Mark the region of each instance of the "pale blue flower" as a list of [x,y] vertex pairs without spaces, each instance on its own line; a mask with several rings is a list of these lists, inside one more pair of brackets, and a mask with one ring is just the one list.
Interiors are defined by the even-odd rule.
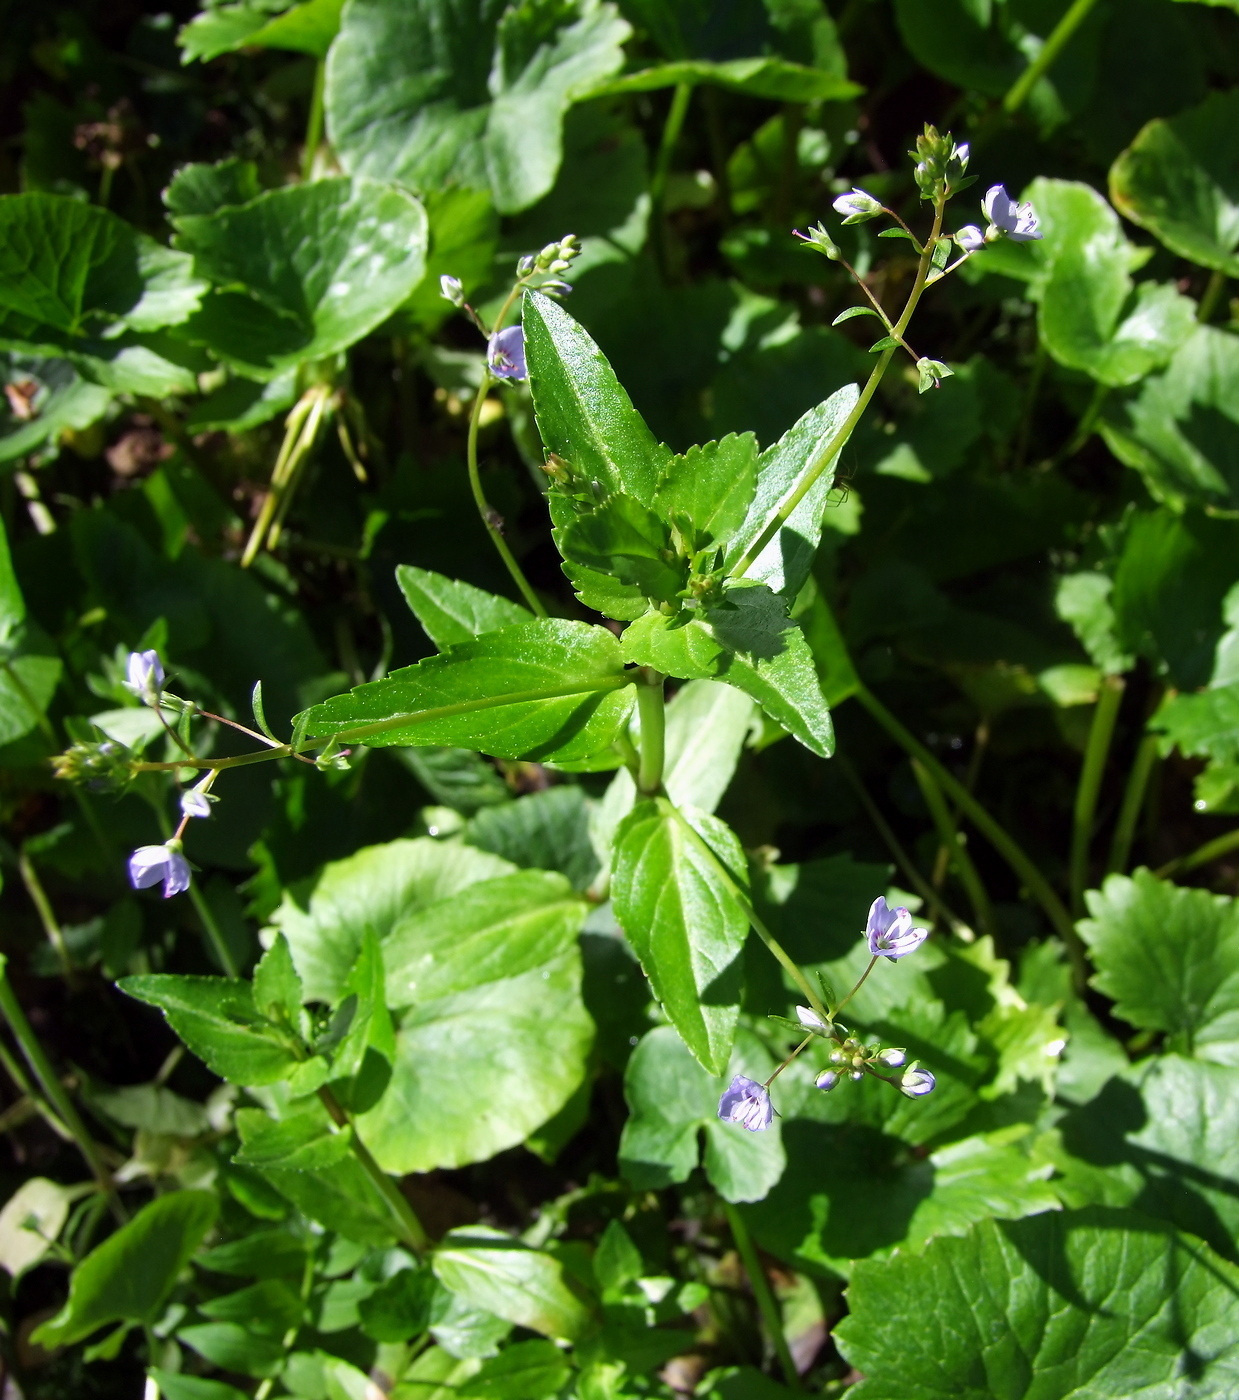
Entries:
[[127,660],[125,688],[149,705],[157,705],[165,675],[158,653],[154,650],[130,653]]
[[875,956],[883,956],[892,961],[914,952],[928,936],[928,929],[913,927],[911,914],[906,907],[889,908],[884,897],[879,896],[872,904],[867,920],[866,937],[870,953]]
[[763,1085],[738,1073],[719,1100],[718,1119],[736,1124],[752,1132],[765,1130],[772,1124],[774,1111],[768,1091]]
[[1040,240],[1043,236],[1039,230],[1037,217],[1031,203],[1017,204],[1011,199],[1002,185],[994,185],[988,190],[982,202],[983,211],[995,230],[1016,242]]
[[180,801],[181,810],[184,816],[194,818],[206,818],[210,816],[210,799],[207,794],[197,789],[191,789],[182,793]]
[[135,889],[148,888],[162,881],[164,898],[168,898],[189,888],[191,877],[189,864],[179,850],[179,843],[170,842],[163,845],[144,846],[137,849],[129,859],[129,876]]
[[908,1067],[902,1075],[898,1086],[903,1094],[911,1098],[922,1097],[932,1092],[936,1086],[935,1076],[929,1070],[918,1067],[914,1061],[912,1066]]
[[491,336],[488,346],[487,359],[491,372],[499,378],[521,380],[527,377],[523,330],[520,326],[513,326],[497,332]]
[[954,237],[955,242],[965,253],[975,253],[985,247],[985,236],[981,229],[974,225],[969,225],[958,230]]

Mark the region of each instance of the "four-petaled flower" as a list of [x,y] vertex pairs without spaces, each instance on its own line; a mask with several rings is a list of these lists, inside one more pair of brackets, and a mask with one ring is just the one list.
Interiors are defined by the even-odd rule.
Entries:
[[501,378],[519,380],[526,378],[526,365],[523,330],[520,326],[511,326],[492,335],[488,344],[487,359],[492,373]]
[[884,897],[880,896],[873,902],[869,912],[866,929],[866,937],[870,953],[874,956],[883,956],[892,961],[914,952],[928,936],[928,929],[913,927],[911,914],[906,907],[889,908]]
[[147,888],[162,881],[164,898],[168,898],[189,888],[191,877],[189,865],[179,848],[179,843],[170,842],[166,844],[139,847],[131,856],[129,862],[129,875],[135,889]]
[[1016,242],[1038,240],[1043,237],[1038,228],[1038,219],[1031,203],[1017,204],[1011,199],[1002,185],[996,185],[989,188],[982,202],[983,212],[995,230]]
[[718,1116],[721,1120],[734,1123],[752,1132],[761,1131],[769,1127],[772,1123],[774,1112],[768,1091],[763,1085],[738,1073],[719,1100]]
[[205,793],[197,789],[190,789],[182,793],[180,801],[181,810],[184,816],[196,818],[208,818],[210,814],[210,800]]
[[905,1070],[899,1082],[899,1087],[902,1093],[911,1098],[917,1098],[928,1094],[933,1091],[936,1085],[936,1078],[929,1070],[918,1067],[915,1063]]
[[130,653],[127,660],[125,688],[149,705],[157,705],[165,674],[156,650],[148,650],[140,653],[136,652]]

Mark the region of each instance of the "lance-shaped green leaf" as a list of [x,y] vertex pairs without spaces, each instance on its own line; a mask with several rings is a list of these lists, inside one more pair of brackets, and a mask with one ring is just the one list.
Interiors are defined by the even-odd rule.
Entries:
[[555,534],[565,561],[614,578],[638,590],[645,598],[672,602],[687,584],[688,563],[674,552],[668,524],[659,515],[629,495],[619,493],[606,498],[600,505],[579,515]]
[[284,367],[344,351],[385,319],[413,292],[424,272],[427,237],[426,216],[419,202],[405,190],[373,181],[336,177],[269,191],[244,204],[224,207],[209,215],[183,215],[178,220],[178,244],[192,252],[196,269],[217,285],[185,330],[222,358],[256,376],[270,378]]
[[289,1171],[313,1171],[331,1166],[347,1157],[351,1149],[351,1130],[341,1130],[334,1125],[321,1104],[316,1099],[279,1119],[273,1118],[262,1109],[244,1108],[237,1111],[236,1123],[242,1146],[233,1159],[240,1164],[261,1168],[271,1167]]
[[1111,199],[1127,218],[1147,229],[1174,252],[1194,262],[1232,276],[1239,275],[1239,92],[1213,93],[1200,104],[1174,116],[1150,121],[1116,160],[1110,172]]
[[570,1340],[583,1334],[592,1319],[593,1305],[580,1288],[571,1284],[562,1264],[548,1253],[530,1248],[500,1231],[481,1226],[470,1226],[450,1231],[435,1252],[433,1264],[435,1274],[446,1287],[475,1307],[550,1337]]
[[617,639],[606,628],[560,619],[540,619],[480,637],[307,710],[297,720],[308,740],[370,745],[458,745],[501,757],[569,760],[585,758],[612,745],[634,703]]
[[217,1218],[219,1207],[215,1196],[205,1191],[175,1191],[147,1203],[139,1213],[85,1257],[71,1275],[68,1300],[59,1313],[36,1330],[37,1344],[50,1348],[70,1345],[113,1321],[138,1322],[149,1326],[158,1320],[166,1299],[177,1278]]
[[598,483],[605,494],[622,491],[648,506],[673,457],[668,447],[658,443],[624,391],[604,355],[586,331],[555,301],[534,291],[525,294],[523,321],[527,362],[538,428],[547,449],[564,460],[579,480]]
[[1111,875],[1099,891],[1089,891],[1086,898],[1091,917],[1078,925],[1097,971],[1092,984],[1116,1002],[1115,1013],[1134,1026],[1167,1032],[1171,1047],[1224,1063],[1239,1064],[1239,908],[1233,900],[1162,881],[1145,869],[1130,877]]
[[858,1264],[848,1291],[850,1313],[834,1333],[846,1359],[866,1376],[850,1393],[859,1400],[1061,1400],[1077,1397],[1169,1397],[1191,1393],[1220,1397],[1233,1393],[1239,1380],[1239,1271],[1199,1241],[1133,1212],[1092,1209],[1076,1212],[1049,1212],[1016,1222],[981,1222],[962,1238],[939,1238],[921,1253],[903,1252],[886,1261]]
[[721,1074],[727,1064],[733,1042],[743,986],[742,952],[749,921],[733,890],[745,879],[745,857],[734,835],[724,823],[701,812],[682,813],[664,798],[641,801],[618,827],[614,854],[613,899],[617,916],[669,1018],[694,1055],[711,1074]]
[[836,74],[771,56],[713,61],[702,59],[685,59],[662,64],[612,79],[596,87],[591,96],[608,96],[622,93],[650,91],[672,86],[710,84],[764,99],[785,102],[840,101],[858,95],[863,89],[858,85]]
[[298,1026],[303,999],[302,985],[291,956],[288,943],[283,933],[277,933],[273,942],[261,958],[254,971],[252,985],[253,1000],[260,1014],[273,1020],[283,1017],[292,1028]]
[[[781,439],[762,454],[758,462],[756,487],[744,518],[728,542],[724,567],[734,569],[768,528],[808,470],[815,469],[857,402],[859,392],[855,385],[847,385],[804,415]],[[768,585],[772,590],[793,599],[806,580],[820,536],[823,516],[833,484],[836,465],[845,441],[839,441],[817,480],[747,570],[743,577]]]
[[396,578],[406,601],[434,645],[441,650],[513,624],[533,620],[533,615],[521,605],[461,581],[409,565],[399,565],[396,570]]
[[733,1202],[761,1200],[782,1176],[786,1162],[778,1118],[766,1130],[756,1133],[718,1118],[719,1099],[735,1073],[763,1082],[776,1068],[770,1053],[752,1032],[740,1032],[724,1074],[713,1076],[696,1061],[670,1027],[657,1027],[646,1034],[633,1052],[625,1072],[625,1095],[631,1115],[625,1124],[619,1150],[620,1169],[628,1182],[638,1190],[656,1189],[686,1180],[699,1161],[699,1139],[704,1129],[705,1141],[704,1163],[708,1179],[726,1199]]
[[654,509],[666,519],[685,520],[702,540],[722,544],[731,540],[742,526],[753,498],[757,471],[757,441],[752,433],[728,435],[720,441],[692,447],[685,454],[675,456],[664,470],[653,501]]
[[184,1043],[218,1075],[240,1085],[266,1085],[284,1078],[296,1067],[297,1059],[280,1040],[256,1008],[249,982],[215,977],[143,974],[121,979],[118,986],[129,995],[160,1009]]
[[833,726],[813,657],[800,626],[786,617],[787,602],[764,586],[734,588],[727,593],[727,606],[710,609],[701,617],[671,619],[660,613],[648,613],[623,633],[623,652],[627,659],[682,678],[716,678],[742,689],[760,704],[766,713],[814,753],[827,758],[834,752]]
[[338,1010],[346,1012],[348,1017],[343,1036],[331,1052],[331,1086],[339,1100],[353,1113],[363,1112],[376,1104],[388,1086],[395,1056],[395,1033],[385,994],[386,984],[384,954],[375,930],[366,928],[360,950],[343,988],[344,997]]
[[305,1215],[347,1239],[371,1246],[389,1246],[397,1237],[398,1227],[390,1208],[377,1191],[373,1182],[355,1156],[350,1152],[336,1160],[322,1161],[312,1170],[297,1170],[274,1165],[258,1168],[263,1178]]

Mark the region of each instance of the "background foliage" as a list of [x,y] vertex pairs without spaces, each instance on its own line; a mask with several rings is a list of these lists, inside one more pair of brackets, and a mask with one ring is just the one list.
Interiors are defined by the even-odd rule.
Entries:
[[[4,926],[3,1361],[16,1394],[216,1400],[255,1396],[618,1400],[653,1393],[770,1400],[789,1387],[860,1398],[1233,1396],[1239,1373],[1239,866],[1239,94],[1239,17],[1231,0],[321,0],[244,0],[194,9],[83,2],[6,8],[0,160],[0,514],[0,807]],[[850,278],[790,237],[820,219],[888,307],[912,284],[916,254],[869,222],[840,229],[831,200],[858,183],[924,230],[906,153],[927,120],[969,142],[978,186],[951,207],[961,225],[991,183],[1034,201],[1044,239],[993,245],[928,294],[909,337],[955,373],[927,394],[899,360],[806,514],[821,520],[751,574],[789,604],[671,632],[645,602],[680,588],[641,533],[651,512],[704,512],[733,563],[755,540],[740,483],[791,481],[874,363]],[[171,740],[123,684],[126,654],[153,647],[200,707],[248,724],[257,680],[262,728],[309,710],[322,735],[378,713],[343,692],[452,649],[399,684],[406,709],[565,675],[605,690],[637,659],[681,677],[668,710],[665,796],[643,802],[607,747],[627,721],[628,695],[439,720],[323,772],[289,761],[224,773],[211,819],[190,824],[191,898],[128,889],[126,854],[171,835],[174,804],[161,774],[116,795],[55,781],[48,760],[73,740],[106,740],[171,760]],[[851,1002],[848,1023],[933,1067],[935,1093],[912,1102],[869,1080],[819,1094],[820,1045],[780,1077],[775,1127],[752,1135],[715,1117],[729,1075],[768,1076],[791,1043],[779,1022],[802,997],[738,914],[712,848],[800,967],[842,989],[863,971],[865,910],[885,890],[936,930],[917,957],[880,968]],[[509,381],[480,405],[481,485],[553,625],[530,621],[476,511],[465,463],[470,403],[484,375],[484,342],[438,293],[448,273],[488,320],[500,310],[516,260],[571,232],[582,242],[565,305],[532,297],[524,320],[535,386]],[[603,529],[546,504],[548,449],[649,509]],[[246,742],[215,722],[210,753],[235,756]],[[399,1184],[377,1194],[354,1142]],[[621,642],[596,627],[598,609],[634,624]],[[346,1131],[315,1094],[330,1079]]]

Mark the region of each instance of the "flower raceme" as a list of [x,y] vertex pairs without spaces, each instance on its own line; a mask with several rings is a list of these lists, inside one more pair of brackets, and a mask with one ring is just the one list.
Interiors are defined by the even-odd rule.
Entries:
[[[805,1034],[800,1044],[788,1055],[764,1084],[737,1073],[719,1099],[718,1119],[735,1124],[753,1133],[769,1128],[776,1113],[769,1095],[769,1085],[815,1038],[830,1041],[829,1067],[818,1073],[814,1082],[819,1091],[832,1092],[846,1079],[861,1080],[867,1075],[884,1080],[912,1099],[922,1097],[935,1089],[935,1076],[915,1061],[909,1064],[903,1047],[867,1046],[836,1021],[837,1012],[855,993],[881,957],[893,962],[917,950],[928,936],[928,929],[913,926],[911,911],[901,906],[892,909],[882,895],[872,901],[864,935],[872,960],[856,984],[833,1012],[799,1005],[795,1008],[798,1026]],[[783,1023],[795,1030],[797,1023]]]

